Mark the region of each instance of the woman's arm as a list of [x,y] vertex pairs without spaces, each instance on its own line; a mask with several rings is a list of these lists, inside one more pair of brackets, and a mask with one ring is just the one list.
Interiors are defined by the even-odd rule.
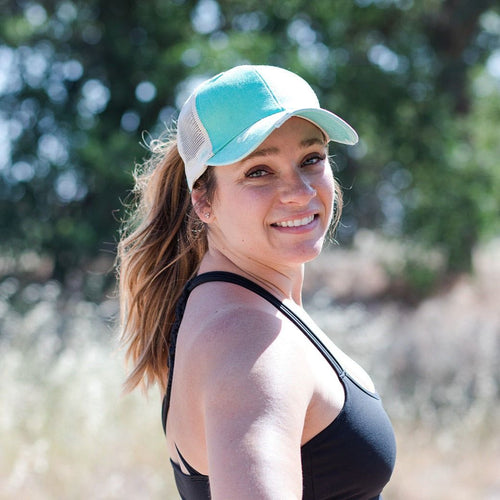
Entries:
[[221,314],[212,322],[206,336],[206,367],[204,371],[203,400],[207,452],[212,498],[216,500],[233,498],[242,499],[302,499],[302,477],[300,448],[305,416],[312,392],[302,358],[290,339],[283,330],[283,322],[273,314],[253,310],[245,311],[241,310],[236,314],[232,311]]

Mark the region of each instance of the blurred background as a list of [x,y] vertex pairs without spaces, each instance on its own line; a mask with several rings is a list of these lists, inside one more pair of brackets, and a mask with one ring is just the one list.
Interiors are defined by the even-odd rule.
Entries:
[[344,216],[335,240],[306,271],[305,306],[334,341],[370,371],[396,428],[399,452],[395,473],[384,499],[500,499],[500,368],[500,4],[493,0],[282,0],[278,1],[232,0],[119,0],[0,0],[0,498],[44,499],[176,499],[160,422],[160,393],[121,395],[124,376],[123,353],[117,342],[117,305],[113,264],[125,204],[131,199],[134,166],[147,156],[147,143],[175,121],[180,106],[198,82],[239,63],[274,64],[296,71],[315,87],[323,106],[339,114],[357,129],[361,139],[355,148],[333,147],[331,152],[345,198]]

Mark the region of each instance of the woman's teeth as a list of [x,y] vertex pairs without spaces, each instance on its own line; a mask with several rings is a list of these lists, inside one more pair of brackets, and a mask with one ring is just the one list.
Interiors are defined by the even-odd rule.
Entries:
[[274,224],[275,226],[284,227],[296,227],[306,225],[313,221],[314,217],[314,215],[310,215],[312,216],[305,217],[301,219],[292,220],[284,222],[278,222]]

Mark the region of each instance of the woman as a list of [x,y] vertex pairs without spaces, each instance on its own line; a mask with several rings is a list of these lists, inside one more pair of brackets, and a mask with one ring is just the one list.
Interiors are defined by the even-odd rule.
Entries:
[[305,81],[289,71],[269,66],[238,66],[203,83],[184,104],[179,117],[176,138],[156,145],[156,154],[137,183],[141,202],[134,218],[132,232],[122,240],[119,249],[123,334],[134,368],[126,382],[129,389],[158,382],[164,392],[163,421],[176,482],[182,499],[376,499],[391,476],[395,455],[393,430],[368,375],[328,339],[302,308],[301,294],[305,262],[318,256],[331,223],[338,221],[342,199],[328,160],[328,141],[356,144],[356,132],[336,115],[320,108],[315,93]]

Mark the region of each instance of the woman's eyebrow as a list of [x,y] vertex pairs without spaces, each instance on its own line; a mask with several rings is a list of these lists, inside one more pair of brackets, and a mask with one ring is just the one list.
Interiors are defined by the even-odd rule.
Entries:
[[314,145],[319,145],[324,147],[327,145],[327,141],[323,138],[316,137],[312,137],[312,138],[305,139],[301,141],[301,147],[305,148]]
[[278,147],[267,147],[269,148],[264,148],[258,149],[254,151],[244,158],[242,161],[246,161],[251,159],[255,157],[260,157],[278,154],[280,151]]

